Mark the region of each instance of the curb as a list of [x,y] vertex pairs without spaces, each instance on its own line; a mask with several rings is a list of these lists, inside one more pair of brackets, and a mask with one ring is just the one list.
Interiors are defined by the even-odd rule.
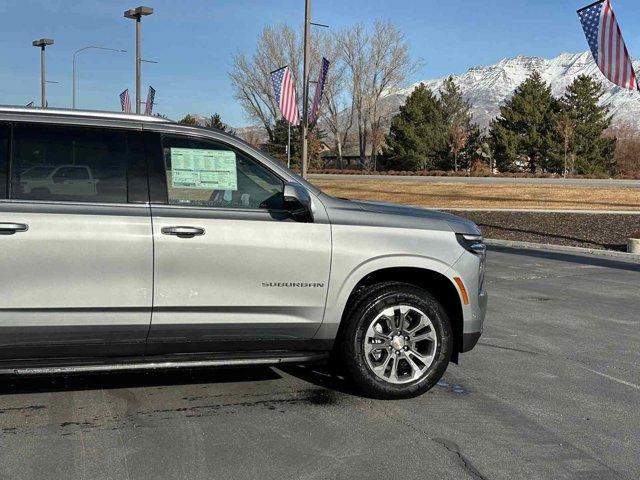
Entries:
[[538,178],[504,177],[495,176],[491,177],[456,176],[398,175],[327,174],[317,173],[309,173],[308,179],[326,180],[339,179],[357,181],[405,181],[423,183],[461,183],[484,184],[515,184],[568,186],[591,188],[611,187],[624,188],[640,188],[640,180],[620,179],[588,179]]
[[486,208],[434,207],[419,207],[431,210],[457,212],[483,212],[520,213],[551,214],[567,214],[590,215],[625,215],[640,216],[640,210],[609,210],[588,210],[566,209],[542,209],[520,208]]
[[604,250],[587,248],[547,244],[543,244],[530,242],[502,240],[496,239],[492,239],[486,238],[485,242],[489,247],[494,246],[518,249],[526,249],[568,253],[588,255],[621,259],[636,263],[640,263],[640,254],[636,254],[610,250]]

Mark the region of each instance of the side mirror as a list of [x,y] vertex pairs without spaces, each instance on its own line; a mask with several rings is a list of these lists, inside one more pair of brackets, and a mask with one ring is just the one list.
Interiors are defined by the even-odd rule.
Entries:
[[285,183],[283,193],[284,201],[284,208],[291,212],[294,218],[299,221],[313,221],[311,202],[311,198],[309,192],[302,186],[296,183]]

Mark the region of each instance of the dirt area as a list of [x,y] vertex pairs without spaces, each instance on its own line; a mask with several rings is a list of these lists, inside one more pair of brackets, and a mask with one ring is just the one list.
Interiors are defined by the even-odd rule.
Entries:
[[428,207],[449,208],[550,209],[556,210],[563,209],[625,211],[640,211],[640,188],[598,188],[551,185],[473,184],[447,183],[430,184],[414,182],[386,180],[378,182],[343,179],[319,179],[312,182],[331,195],[346,198],[401,203]]
[[640,214],[607,214],[528,212],[518,212],[454,211],[453,213],[470,219],[480,226],[485,237],[489,238],[582,247],[598,249],[606,249],[626,251],[627,238],[632,234],[640,231]]
[[[573,187],[553,185],[529,185],[495,184],[487,185],[448,183],[441,184],[388,181],[380,181],[328,180],[313,180],[315,184],[328,193],[338,197],[408,204],[441,209],[454,208],[470,209],[451,213],[471,219],[479,225],[487,238],[533,242],[601,249],[626,250],[627,237],[640,231],[640,188],[607,188]],[[531,212],[474,211],[474,208],[563,210],[568,209],[584,210],[629,211],[630,214]]]

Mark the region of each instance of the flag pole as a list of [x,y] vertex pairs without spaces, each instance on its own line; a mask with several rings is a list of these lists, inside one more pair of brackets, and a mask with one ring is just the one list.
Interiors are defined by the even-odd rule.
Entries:
[[288,133],[287,152],[287,167],[291,169],[291,156],[290,152],[291,144],[291,125],[288,121]]
[[311,10],[311,0],[305,0],[305,12],[304,35],[303,86],[303,101],[302,130],[302,177],[306,179],[307,175],[308,151],[308,96],[309,74],[309,65],[311,52],[310,49],[310,32]]

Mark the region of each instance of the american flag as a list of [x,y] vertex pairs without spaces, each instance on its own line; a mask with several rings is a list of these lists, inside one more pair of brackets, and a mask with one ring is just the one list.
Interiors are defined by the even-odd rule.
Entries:
[[149,86],[149,88],[146,102],[145,107],[145,115],[151,115],[152,113],[154,102],[156,90],[151,86]]
[[127,113],[131,113],[131,105],[129,93],[128,89],[126,89],[119,95],[121,106],[121,108],[122,112]]
[[271,73],[273,86],[277,103],[283,116],[291,125],[296,126],[300,124],[300,116],[296,98],[295,87],[288,65]]
[[321,70],[319,76],[318,82],[316,86],[316,89],[309,121],[310,124],[312,124],[317,120],[322,99],[327,75],[330,63],[327,59],[323,57],[322,60]]
[[592,53],[599,67],[605,76],[612,82],[621,87],[632,90],[640,90],[637,78],[620,29],[611,5],[610,0],[602,0],[577,11],[579,16]]

